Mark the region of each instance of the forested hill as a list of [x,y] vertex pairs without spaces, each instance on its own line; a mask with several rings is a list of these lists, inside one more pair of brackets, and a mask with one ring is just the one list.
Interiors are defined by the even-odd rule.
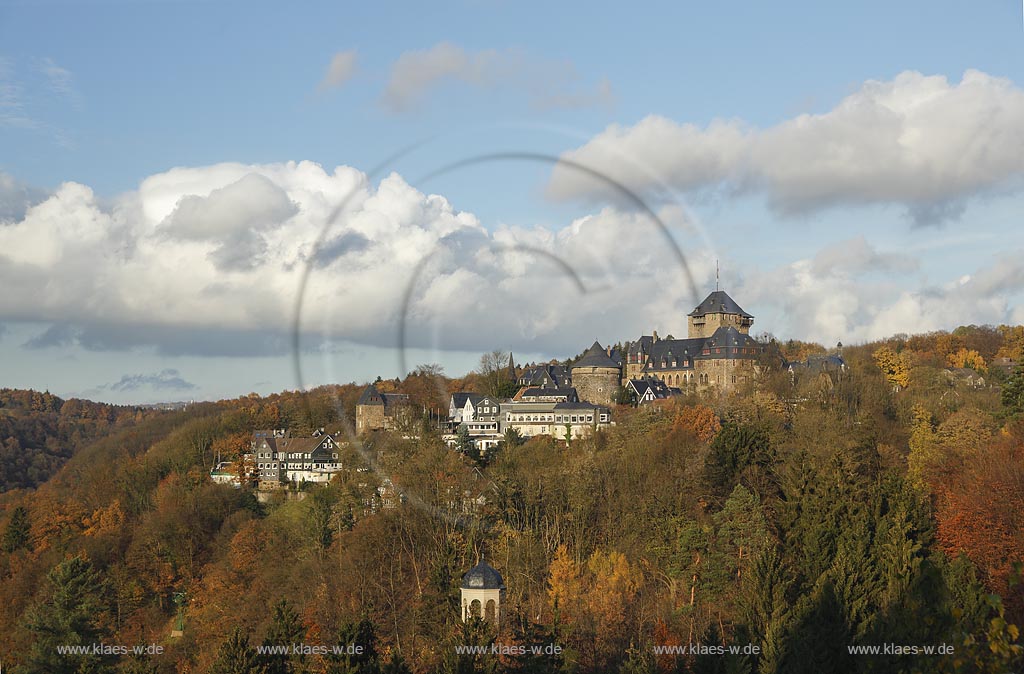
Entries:
[[163,413],[155,410],[131,406],[119,406],[76,399],[64,400],[51,394],[28,390],[0,389],[0,492],[18,488],[31,488],[47,480],[81,447],[118,429],[130,426]]
[[[617,406],[615,427],[565,445],[541,436],[524,443],[512,436],[486,458],[449,450],[427,422],[417,438],[378,432],[366,441],[375,470],[351,447],[342,454],[343,469],[328,486],[259,503],[253,491],[210,482],[213,458],[244,452],[253,429],[289,427],[299,434],[337,425],[340,413],[350,415],[361,388],[353,385],[211,403],[138,421],[83,447],[39,489],[0,494],[0,653],[12,671],[235,672],[737,672],[777,674],[1022,671],[1019,625],[1024,617],[1018,566],[1024,555],[1024,369],[998,365],[1021,360],[1024,331],[969,327],[955,332],[898,338],[844,349],[845,370],[769,368],[750,388],[726,396],[690,394],[637,409]],[[459,581],[482,556],[501,572],[508,588],[502,626],[459,621]],[[399,381],[381,382],[377,387],[406,392],[425,408],[473,382],[448,380],[429,367]],[[58,658],[56,644],[161,644],[158,658],[97,654]],[[362,656],[256,655],[257,644],[363,645]],[[465,655],[455,649],[463,645],[559,644],[557,657]],[[848,646],[952,646],[956,656],[851,655]],[[730,656],[654,652],[687,645],[758,647],[758,653]],[[779,345],[790,360],[822,351],[822,347],[794,342]],[[182,636],[171,637],[177,621],[181,601]]]

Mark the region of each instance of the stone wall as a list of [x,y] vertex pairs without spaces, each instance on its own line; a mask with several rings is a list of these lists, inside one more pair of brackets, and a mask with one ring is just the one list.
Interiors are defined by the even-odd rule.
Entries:
[[385,409],[383,404],[356,405],[356,433],[360,434],[374,430],[384,429],[386,426]]
[[618,368],[587,367],[572,368],[572,381],[580,400],[603,405],[612,405],[617,395],[620,384],[620,372]]

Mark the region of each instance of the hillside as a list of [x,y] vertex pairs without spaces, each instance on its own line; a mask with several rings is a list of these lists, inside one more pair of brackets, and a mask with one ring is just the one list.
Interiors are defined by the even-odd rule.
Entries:
[[[14,671],[251,672],[501,671],[660,672],[1005,672],[1022,665],[1017,629],[1024,620],[1024,595],[1016,581],[1024,554],[1024,371],[993,366],[1001,357],[1021,362],[1024,329],[972,327],[844,348],[846,370],[828,375],[769,370],[747,388],[726,396],[693,394],[638,408],[616,407],[616,426],[593,437],[564,444],[540,437],[520,445],[506,444],[483,465],[446,448],[427,423],[417,440],[380,432],[342,457],[346,467],[330,485],[290,499],[282,493],[262,504],[251,491],[209,482],[214,457],[244,452],[253,429],[285,427],[304,434],[350,420],[361,387],[353,385],[203,404],[104,427],[37,488],[0,495],[0,653]],[[482,557],[500,571],[508,588],[501,627],[460,621],[460,577]],[[430,407],[467,385],[425,368],[401,381],[379,383]],[[160,644],[161,656],[102,655],[57,657],[57,643]],[[957,656],[850,656],[847,645],[952,644]],[[362,656],[298,655],[256,657],[257,644],[363,645]],[[70,401],[51,409],[18,408],[18,423],[39,423],[35,445],[47,446],[49,429],[74,434],[59,422]],[[558,644],[559,655],[464,655],[455,646],[462,645]],[[654,649],[695,644],[757,646],[757,655],[656,654]],[[404,497],[394,508],[383,505],[377,488],[388,479]],[[825,351],[821,346],[791,342],[778,346],[791,357]],[[172,638],[181,604],[182,636]]]
[[47,480],[81,447],[118,429],[128,427],[159,414],[158,410],[129,406],[118,406],[77,399],[64,400],[51,394],[24,390],[0,389],[0,493],[12,489],[33,487]]

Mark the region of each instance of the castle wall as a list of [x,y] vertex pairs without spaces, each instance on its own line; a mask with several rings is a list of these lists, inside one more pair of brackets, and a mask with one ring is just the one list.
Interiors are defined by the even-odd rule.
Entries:
[[688,338],[706,338],[712,336],[717,329],[723,327],[733,327],[742,334],[748,334],[753,320],[737,314],[710,313],[700,317],[688,316]]
[[722,390],[730,390],[751,381],[757,372],[756,361],[749,359],[702,359],[695,360],[693,369],[684,369],[659,371],[652,376],[665,382],[668,387],[685,388],[691,385],[700,390],[716,387]]

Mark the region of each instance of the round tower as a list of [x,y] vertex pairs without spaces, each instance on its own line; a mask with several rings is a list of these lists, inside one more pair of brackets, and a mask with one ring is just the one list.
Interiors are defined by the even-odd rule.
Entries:
[[614,402],[618,392],[621,380],[621,371],[620,364],[613,360],[609,352],[596,341],[572,367],[571,372],[572,383],[580,400],[601,405],[610,405]]

